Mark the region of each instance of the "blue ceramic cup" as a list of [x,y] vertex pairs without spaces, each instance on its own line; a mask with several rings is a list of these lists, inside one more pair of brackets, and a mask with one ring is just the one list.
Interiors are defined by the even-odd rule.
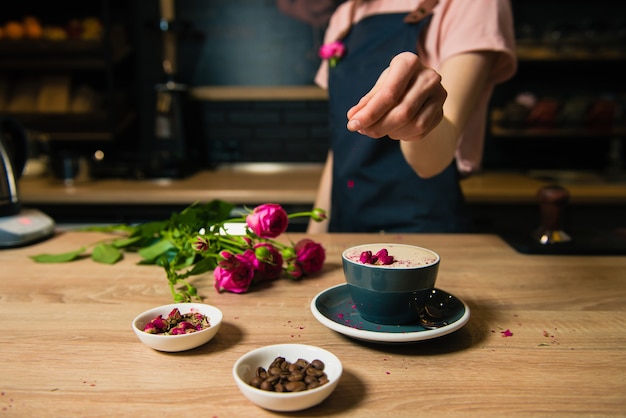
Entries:
[[[373,243],[348,248],[342,254],[342,263],[347,286],[355,306],[362,318],[370,322],[388,325],[399,325],[419,322],[418,314],[425,304],[429,294],[435,286],[440,260],[439,255],[431,250],[416,246],[388,243]],[[387,250],[388,256],[394,259],[390,264],[381,264],[381,258],[372,263],[382,249]]]

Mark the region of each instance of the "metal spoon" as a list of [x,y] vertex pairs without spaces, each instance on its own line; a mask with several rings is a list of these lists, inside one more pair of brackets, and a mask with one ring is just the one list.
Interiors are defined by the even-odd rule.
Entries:
[[418,314],[420,323],[424,327],[430,329],[436,329],[448,325],[454,320],[458,318],[464,306],[462,302],[451,294],[434,288],[428,296],[425,304]]

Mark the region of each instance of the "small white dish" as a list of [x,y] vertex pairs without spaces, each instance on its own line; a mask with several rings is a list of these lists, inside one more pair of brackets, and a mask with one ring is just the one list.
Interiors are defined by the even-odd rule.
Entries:
[[[335,389],[342,374],[342,363],[335,355],[324,349],[314,346],[299,344],[278,344],[258,348],[243,355],[236,361],[233,367],[233,376],[237,385],[244,396],[257,405],[265,409],[284,412],[303,410],[314,406],[325,400]],[[324,371],[328,378],[328,382],[315,388],[296,392],[276,392],[259,389],[250,385],[250,381],[255,375],[258,368],[262,367],[267,370],[270,365],[279,356],[292,363],[301,358],[310,362],[314,360],[321,360],[325,365]]]
[[[211,340],[217,333],[222,323],[223,315],[219,309],[210,305],[199,303],[174,303],[153,308],[138,315],[132,322],[132,327],[136,335],[142,342],[155,350],[169,352],[176,352],[188,350],[195,348],[204,344]],[[201,313],[208,317],[210,327],[192,333],[175,335],[151,334],[143,331],[144,327],[153,319],[161,315],[165,318],[174,308],[178,308],[181,314],[186,314],[193,311]]]
[[452,317],[449,324],[436,329],[429,329],[419,324],[393,325],[383,325],[367,321],[361,317],[352,300],[346,283],[329,288],[321,292],[313,298],[310,305],[313,316],[322,324],[335,331],[350,337],[364,341],[386,343],[400,343],[415,342],[434,338],[449,334],[461,328],[468,322],[470,315],[470,310],[466,303],[461,300],[463,306],[456,316]]

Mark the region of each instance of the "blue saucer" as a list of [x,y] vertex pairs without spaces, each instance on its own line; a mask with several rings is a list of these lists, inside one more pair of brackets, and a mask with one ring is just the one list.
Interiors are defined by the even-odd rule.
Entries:
[[[383,325],[370,322],[362,318],[353,303],[346,284],[340,284],[324,290],[314,297],[310,306],[314,317],[325,326],[337,332],[356,339],[373,342],[398,343],[415,342],[439,337],[453,332],[464,326],[470,318],[470,308],[461,300],[462,308],[450,319],[448,324],[436,329],[428,329],[419,324],[393,325]],[[439,292],[447,293],[438,288]]]

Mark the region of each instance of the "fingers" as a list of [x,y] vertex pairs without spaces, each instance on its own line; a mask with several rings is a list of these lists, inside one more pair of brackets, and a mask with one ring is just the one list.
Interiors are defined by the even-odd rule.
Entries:
[[416,55],[411,53],[402,53],[394,58],[387,69],[383,72],[372,89],[352,108],[348,112],[348,129],[375,138],[379,138],[388,135],[395,139],[409,139],[418,138],[426,134],[438,124],[443,116],[442,106],[447,94],[441,83],[441,76],[433,70],[424,66]]
[[447,98],[447,93],[441,84],[441,77],[431,69],[428,79],[422,78],[407,94],[404,101],[398,106],[390,111],[374,128],[386,133],[390,138],[407,140],[412,139],[418,139],[424,136],[437,126],[443,117],[443,104]]
[[[387,76],[390,70],[389,66],[382,72],[373,88],[365,95],[361,98],[359,102],[349,110],[347,114],[348,120],[353,119],[354,115],[367,105],[371,99],[381,87],[384,83]],[[364,118],[368,116],[366,114],[361,116],[365,117]]]

